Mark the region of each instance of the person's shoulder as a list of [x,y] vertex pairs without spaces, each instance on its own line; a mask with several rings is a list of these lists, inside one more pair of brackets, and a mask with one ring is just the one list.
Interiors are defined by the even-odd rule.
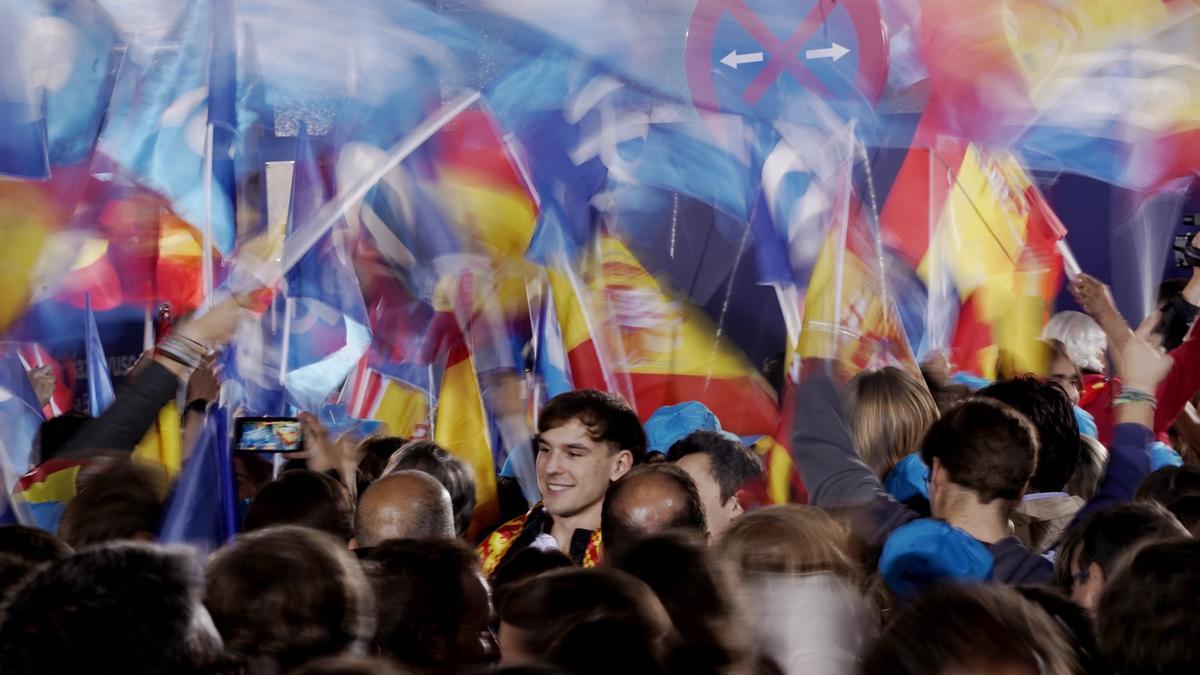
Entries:
[[1034,552],[1013,535],[987,546],[993,556],[995,563],[994,577],[999,582],[1009,584],[1039,584],[1050,583],[1053,579],[1053,565],[1049,559]]

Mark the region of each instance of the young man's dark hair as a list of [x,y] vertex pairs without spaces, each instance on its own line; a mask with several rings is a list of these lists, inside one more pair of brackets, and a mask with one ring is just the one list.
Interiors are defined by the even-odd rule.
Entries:
[[678,465],[692,477],[701,495],[710,532],[716,537],[727,527],[729,522],[745,510],[737,493],[749,482],[761,476],[763,471],[761,461],[755,452],[741,443],[718,432],[702,431],[694,432],[673,444],[667,453],[669,461]]
[[343,657],[328,657],[309,662],[299,669],[294,671],[290,675],[409,675],[410,671],[402,670],[392,663],[383,659],[373,658],[341,656]]
[[862,668],[863,675],[938,675],[946,673],[987,672],[1006,667],[1005,672],[1031,672],[1043,675],[1072,675],[1079,671],[1072,649],[1061,627],[1045,612],[1011,588],[990,586],[948,586],[928,592],[900,611],[877,642],[867,651]]
[[1179,519],[1180,523],[1195,537],[1200,535],[1200,495],[1189,495],[1174,501],[1168,506],[1168,510]]
[[163,514],[167,477],[160,469],[125,459],[111,459],[96,464],[81,472],[77,480],[78,492],[65,509],[59,528],[59,535],[67,544],[76,549],[95,544],[124,540],[154,540]]
[[1101,649],[1116,672],[1122,675],[1181,674],[1200,672],[1200,623],[1197,619],[1196,600],[1200,594],[1200,541],[1181,539],[1152,544],[1138,551],[1114,576],[1102,594],[1097,615],[1097,633]]
[[0,526],[0,605],[2,605],[5,594],[25,576],[44,563],[63,558],[71,554],[71,548],[52,534],[36,528],[19,525]]
[[1024,597],[1037,605],[1063,629],[1068,643],[1073,649],[1078,667],[1077,671],[1078,675],[1110,675],[1111,670],[1100,652],[1096,637],[1093,619],[1087,612],[1060,590],[1049,586],[1021,586],[1014,589]]
[[708,535],[703,505],[697,487],[688,474],[674,464],[664,463],[638,467],[611,485],[604,497],[601,521],[602,540],[607,555],[643,536],[678,529],[690,531],[702,536]]
[[1145,478],[1139,486],[1135,494],[1135,501],[1142,502],[1156,502],[1161,505],[1166,506],[1183,497],[1193,495],[1200,495],[1200,468],[1188,465],[1178,467],[1170,466],[1159,469]]
[[669,656],[670,671],[695,675],[744,672],[752,661],[750,643],[742,617],[738,611],[732,586],[724,568],[711,557],[703,540],[694,534],[682,530],[658,534],[633,542],[606,559],[607,565],[628,573],[646,583],[664,605],[679,636],[679,643]]
[[456,532],[459,537],[465,537],[469,530],[476,503],[476,486],[474,476],[469,466],[432,441],[415,441],[402,446],[392,454],[382,475],[386,476],[400,470],[412,470],[421,471],[434,477],[445,487],[451,498]]
[[478,570],[478,560],[473,550],[457,540],[389,540],[372,549],[367,558],[368,573],[378,599],[375,647],[378,652],[404,666],[428,673],[453,673],[462,669],[487,665],[498,658],[498,648],[490,631],[491,605],[487,587]]
[[219,672],[205,669],[223,661],[219,637],[203,630],[205,624],[200,615],[198,566],[189,554],[146,544],[128,542],[95,546],[46,564],[16,588],[0,622],[0,670],[31,675],[67,673],[172,673]]
[[385,474],[388,465],[396,451],[410,443],[406,439],[392,436],[381,436],[370,438],[362,442],[357,449],[362,458],[358,465],[359,481],[372,482]]
[[553,571],[521,582],[506,593],[499,609],[501,639],[506,664],[543,660],[577,674],[637,673],[651,675],[664,672],[665,651],[673,637],[669,616],[653,592],[642,582],[616,569],[601,567],[583,570],[573,569]]
[[641,463],[645,456],[647,442],[645,432],[635,411],[625,400],[616,395],[598,390],[585,389],[568,392],[552,398],[540,412],[538,418],[538,432],[543,433],[577,419],[587,430],[593,441],[610,443],[614,449],[631,451],[635,465]]
[[286,672],[314,658],[341,654],[365,644],[372,634],[374,611],[371,593],[360,567],[343,542],[315,529],[295,526],[277,526],[242,535],[215,555],[207,567],[206,605],[228,649],[245,659],[251,672]]
[[347,489],[335,479],[327,475],[307,470],[289,470],[284,472],[275,480],[262,487],[254,501],[247,510],[243,523],[243,532],[249,532],[279,525],[300,525],[325,532],[347,543],[354,535],[354,503]]
[[922,443],[922,459],[931,468],[936,459],[946,470],[952,483],[976,493],[982,503],[989,504],[995,500],[1015,501],[1020,498],[1034,470],[1039,452],[1036,430],[1026,418],[1010,406],[983,398],[972,398],[945,413],[930,429]]
[[1074,552],[1074,559],[1070,561],[1073,578],[1072,595],[1076,602],[1088,609],[1094,610],[1107,581],[1111,579],[1121,559],[1143,542],[1186,536],[1190,534],[1169,511],[1155,503],[1127,503],[1098,511],[1076,527],[1082,531]]
[[553,549],[526,548],[516,553],[497,568],[491,581],[497,605],[501,602],[505,589],[527,579],[558,569],[569,568],[573,566],[571,559],[559,550]]
[[978,392],[979,396],[995,399],[1015,408],[1031,421],[1037,430],[1038,456],[1036,468],[1029,482],[1030,492],[1061,492],[1076,469],[1081,450],[1080,434],[1071,404],[1066,392],[1057,384],[1028,375],[994,383]]

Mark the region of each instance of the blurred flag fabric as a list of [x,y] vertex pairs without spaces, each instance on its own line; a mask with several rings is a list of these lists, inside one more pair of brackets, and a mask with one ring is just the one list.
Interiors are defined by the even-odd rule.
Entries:
[[160,465],[166,472],[168,477],[175,477],[182,467],[182,431],[179,408],[173,400],[161,408],[153,425],[134,448],[131,456],[136,460],[140,460]]
[[404,383],[384,375],[370,367],[368,357],[364,356],[346,382],[339,401],[347,407],[348,414],[353,418],[377,420],[387,425],[389,434],[405,439],[418,440],[428,438],[430,434],[429,414],[430,408],[427,393]]
[[42,101],[30,80],[33,70],[28,51],[23,50],[25,37],[35,18],[15,0],[5,0],[0,6],[0,42],[3,46],[3,66],[0,70],[0,173],[23,178],[47,178],[50,174],[46,125]]
[[[30,465],[31,453],[43,418],[38,400],[27,375],[27,369],[15,348],[5,345],[0,355],[0,434],[6,457],[3,461],[14,470],[15,475],[8,477],[14,482]],[[12,481],[4,485],[5,489],[12,489]]]
[[85,356],[87,367],[89,413],[96,418],[116,401],[106,356],[88,295],[85,301]]
[[[149,64],[139,68],[127,59],[117,80],[106,124],[99,138],[99,152],[132,179],[162,194],[181,218],[201,230],[211,228],[213,246],[223,254],[230,254],[237,239],[232,184],[224,175],[214,180],[212,170],[225,171],[229,149],[228,127],[228,103],[236,94],[236,69],[229,66],[231,58],[236,64],[236,55],[220,51],[234,49],[228,21],[229,0],[197,0],[184,11],[169,40],[158,45]],[[224,150],[224,157],[216,157],[217,150]]]
[[53,534],[57,533],[59,523],[67,505],[77,492],[77,479],[79,474],[89,463],[85,461],[75,460],[53,459],[36,466],[21,477],[13,490],[13,499],[26,505],[35,525]]
[[183,467],[165,509],[158,541],[167,544],[189,544],[206,553],[213,552],[236,534],[236,493],[228,432],[226,411],[218,408],[210,411],[203,430]]
[[[287,305],[286,384],[290,400],[300,410],[314,411],[337,390],[368,348],[371,338],[367,313],[350,254],[348,227],[340,221],[313,247],[287,275],[286,286]],[[330,191],[318,163],[317,151],[310,136],[303,130],[297,141],[297,156],[294,167],[289,218],[289,233],[306,220],[328,199]]]

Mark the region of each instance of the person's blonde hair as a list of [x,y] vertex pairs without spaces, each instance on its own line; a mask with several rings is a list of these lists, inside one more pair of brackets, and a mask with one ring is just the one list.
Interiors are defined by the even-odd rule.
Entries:
[[925,384],[906,371],[892,366],[872,371],[863,371],[851,379],[845,390],[845,406],[851,434],[865,464],[879,477],[884,478],[902,458],[919,450],[922,438],[939,415],[937,405]]
[[859,585],[863,572],[851,555],[849,531],[820,508],[801,505],[779,505],[764,508],[734,519],[717,544],[718,553],[743,577],[755,574],[803,574],[832,573]]

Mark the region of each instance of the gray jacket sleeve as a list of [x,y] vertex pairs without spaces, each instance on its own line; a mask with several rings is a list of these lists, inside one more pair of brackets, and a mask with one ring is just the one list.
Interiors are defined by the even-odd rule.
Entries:
[[113,404],[99,416],[88,423],[68,444],[62,453],[64,457],[78,457],[100,450],[132,451],[154,423],[162,407],[175,398],[180,382],[176,376],[160,364],[152,361],[119,391]]
[[799,388],[791,443],[794,462],[803,480],[812,505],[848,511],[856,534],[870,546],[880,545],[895,528],[919,518],[919,514],[900,503],[888,494],[878,478],[861,460],[848,430],[840,392],[834,381],[825,375],[806,378]]

